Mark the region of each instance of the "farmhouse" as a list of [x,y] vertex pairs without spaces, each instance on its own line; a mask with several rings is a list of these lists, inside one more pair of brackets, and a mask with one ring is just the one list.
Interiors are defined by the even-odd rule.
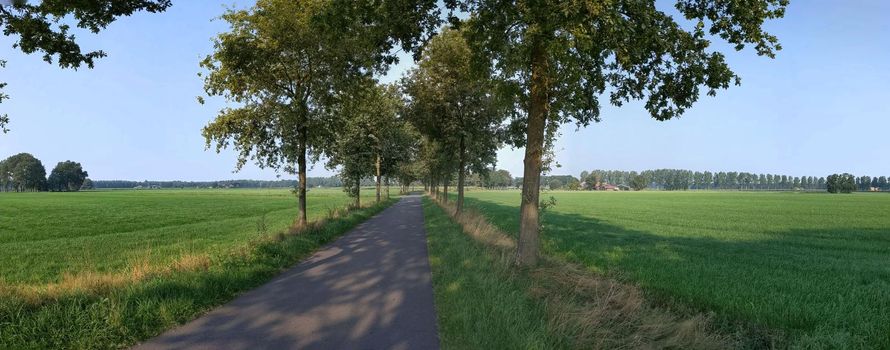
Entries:
[[611,191],[618,191],[621,189],[617,186],[613,185],[605,183],[606,184],[601,184],[596,187],[596,190]]
[[617,191],[629,189],[625,185],[624,188],[621,186],[612,185],[604,182],[589,183],[591,182],[581,182],[580,187],[585,190],[606,191]]

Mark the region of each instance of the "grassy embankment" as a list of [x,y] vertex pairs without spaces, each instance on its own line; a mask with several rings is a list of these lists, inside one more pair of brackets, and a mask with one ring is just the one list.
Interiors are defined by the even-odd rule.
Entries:
[[3,252],[0,266],[0,348],[116,348],[125,347],[187,321],[253,287],[257,286],[382,209],[392,202],[348,212],[341,209],[350,201],[340,190],[314,190],[310,192],[309,205],[310,227],[299,230],[291,227],[296,211],[294,197],[286,190],[202,190],[198,191],[122,191],[71,193],[0,194],[0,248]]

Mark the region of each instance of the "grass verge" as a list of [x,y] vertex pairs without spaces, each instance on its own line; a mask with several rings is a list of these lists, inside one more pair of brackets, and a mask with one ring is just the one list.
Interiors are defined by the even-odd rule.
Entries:
[[424,214],[441,344],[444,349],[553,349],[566,348],[565,340],[554,336],[547,322],[545,305],[525,292],[532,287],[531,280],[505,263],[507,257],[501,256],[481,243],[464,234],[461,227],[452,221],[450,217],[430,200],[424,197]]
[[424,208],[437,310],[443,348],[531,349],[575,348],[630,349],[680,348],[685,349],[720,349],[736,346],[730,337],[716,333],[708,315],[683,313],[657,307],[646,301],[639,287],[609,279],[575,265],[547,257],[538,268],[520,269],[513,265],[514,241],[479,214],[468,211],[452,220],[453,206],[425,199]]
[[388,200],[380,204],[350,211],[332,211],[327,218],[319,220],[306,227],[270,234],[262,234],[245,245],[218,255],[186,256],[168,267],[140,269],[137,264],[127,273],[109,275],[89,274],[70,277],[57,284],[41,288],[0,286],[0,348],[65,348],[86,349],[123,348],[159,334],[165,330],[186,322],[250,289],[260,285],[307,256],[314,251],[395,202]]

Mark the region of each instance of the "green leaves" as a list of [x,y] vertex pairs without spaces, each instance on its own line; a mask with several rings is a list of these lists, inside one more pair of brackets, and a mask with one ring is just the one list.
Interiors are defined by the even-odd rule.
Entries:
[[331,33],[326,25],[317,19],[329,3],[325,1],[302,1],[260,0],[253,8],[246,10],[230,10],[221,17],[233,27],[230,32],[222,33],[214,40],[215,52],[204,59],[200,65],[209,72],[205,75],[205,91],[208,96],[221,96],[240,107],[222,109],[215,120],[206,126],[203,131],[209,149],[215,143],[217,151],[232,146],[238,153],[237,169],[252,159],[260,167],[282,168],[289,172],[296,172],[295,164],[302,154],[319,157],[330,132],[328,111],[337,100],[337,95],[330,92],[338,90],[355,77],[348,72],[349,60],[341,56],[338,47],[349,43],[335,38],[339,33]]
[[12,156],[0,162],[0,189],[7,191],[38,191],[43,189],[46,181],[46,171],[41,161],[28,153],[21,153]]
[[827,191],[830,193],[850,193],[856,190],[856,182],[855,178],[852,174],[846,173],[841,174],[832,174],[827,177]]
[[163,11],[171,5],[171,0],[110,0],[84,1],[44,0],[36,3],[32,2],[18,1],[11,6],[0,7],[0,22],[5,36],[17,36],[18,39],[13,46],[28,54],[42,51],[44,60],[49,63],[53,63],[54,57],[61,68],[77,68],[84,64],[92,69],[95,59],[106,56],[103,51],[82,52],[73,34],[69,34],[70,25],[63,22],[62,18],[69,16],[73,18],[76,26],[96,33],[121,16],[128,16],[138,11],[157,12]]
[[[765,32],[762,27],[766,20],[783,17],[788,0],[677,1],[676,7],[687,19],[695,21],[692,28],[684,28],[669,15],[658,9],[654,1],[553,1],[521,2],[517,4],[466,0],[450,2],[453,8],[460,8],[473,14],[463,24],[476,59],[493,65],[502,81],[524,86],[524,96],[530,84],[530,44],[535,41],[543,42],[550,62],[548,71],[550,118],[558,123],[573,121],[581,126],[601,120],[599,96],[606,95],[610,104],[620,106],[632,100],[644,100],[646,108],[654,119],[665,120],[679,116],[698,99],[701,87],[710,95],[739,81],[719,52],[712,52],[707,35],[717,36],[736,46],[737,51],[752,44],[758,54],[771,57],[781,48],[776,37]],[[522,107],[528,104],[522,95],[518,101]]]
[[[42,59],[48,63],[56,62],[61,68],[79,68],[82,64],[92,69],[96,59],[103,57],[107,54],[100,50],[88,52],[83,52],[77,43],[73,34],[69,34],[70,26],[64,18],[73,18],[77,26],[96,33],[121,16],[128,16],[138,11],[161,12],[171,5],[171,0],[103,0],[81,1],[58,0],[26,1],[15,0],[11,5],[0,5],[0,24],[4,36],[17,38],[12,47],[27,54],[42,53]],[[0,118],[0,131],[7,133],[8,115],[2,114]],[[0,103],[9,96],[0,92]],[[5,61],[0,60],[0,68],[5,67]],[[0,89],[5,88],[5,83],[0,82]]]
[[471,50],[460,31],[446,28],[424,48],[418,65],[403,82],[403,87],[409,99],[407,115],[412,124],[428,141],[437,143],[440,152],[434,156],[440,159],[429,169],[438,169],[439,176],[456,171],[462,158],[473,171],[485,172],[488,165],[494,163],[496,151],[502,141],[501,123],[507,115],[506,110],[497,98],[490,72],[481,67],[473,65]]
[[81,164],[73,161],[65,161],[63,162],[59,162],[52,171],[47,181],[47,186],[50,191],[79,191],[84,184],[88,175],[88,173],[82,169]]
[[331,141],[328,156],[327,167],[331,169],[339,168],[341,177],[346,185],[344,189],[352,196],[358,195],[355,188],[362,179],[376,175],[376,162],[380,160],[381,176],[395,176],[401,165],[408,160],[414,146],[414,139],[400,115],[404,107],[402,97],[394,86],[380,84],[372,80],[367,80],[353,88],[348,98],[344,98],[343,102],[335,112],[340,117],[337,121],[335,137]]
[[[409,49],[416,47],[423,39],[424,29],[436,21],[431,18],[430,7],[436,3],[356,1],[322,0],[260,0],[253,8],[246,10],[230,10],[221,17],[233,27],[231,31],[220,35],[214,40],[215,52],[204,59],[200,65],[209,72],[205,76],[205,92],[210,96],[220,96],[240,106],[222,110],[216,119],[203,130],[209,148],[215,144],[217,150],[232,146],[239,152],[238,167],[253,159],[260,166],[294,170],[292,165],[303,151],[316,159],[325,154],[331,155],[335,150],[334,140],[353,126],[342,123],[353,111],[360,97],[374,73],[385,70],[395,59],[390,49],[397,44]],[[385,104],[373,104],[368,108],[396,108]],[[367,111],[372,115],[389,111]]]

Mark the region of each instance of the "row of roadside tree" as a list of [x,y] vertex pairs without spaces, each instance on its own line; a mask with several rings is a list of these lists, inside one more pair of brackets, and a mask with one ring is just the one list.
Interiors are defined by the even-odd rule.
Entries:
[[[657,6],[610,2],[589,6],[567,2],[414,1],[320,1],[258,0],[252,8],[228,10],[222,17],[232,29],[215,37],[214,52],[202,60],[206,97],[220,97],[230,102],[202,132],[211,149],[235,148],[238,168],[249,161],[298,174],[299,224],[306,224],[306,169],[325,158],[325,166],[338,171],[345,188],[358,202],[361,178],[376,177],[377,195],[387,179],[396,179],[404,186],[420,179],[433,194],[448,193],[450,185],[456,187],[458,213],[462,207],[463,188],[472,174],[484,174],[495,161],[495,150],[504,145],[525,149],[517,258],[519,265],[536,265],[539,251],[539,203],[542,173],[549,169],[560,124],[573,123],[581,127],[599,121],[602,101],[618,106],[640,99],[651,117],[662,121],[679,116],[705,93],[711,95],[740,81],[721,53],[710,46],[713,37],[722,38],[738,51],[750,46],[757,55],[772,57],[780,47],[777,38],[761,29],[766,20],[783,17],[786,1],[760,0],[750,6],[730,6],[717,2],[678,1],[673,8],[686,19],[681,24]],[[411,53],[418,66],[396,84],[381,84],[376,80],[398,61],[397,51]]]

